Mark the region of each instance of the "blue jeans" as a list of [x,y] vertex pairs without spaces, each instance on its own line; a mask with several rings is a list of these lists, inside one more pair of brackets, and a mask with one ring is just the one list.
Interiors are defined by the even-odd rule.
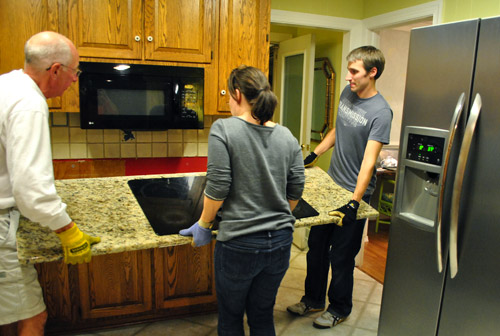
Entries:
[[[307,273],[305,283],[305,294],[302,298],[301,301],[314,308],[324,308],[329,269],[331,264],[332,272],[332,276],[328,291],[329,306],[327,310],[334,315],[342,317],[346,317],[351,313],[352,309],[353,274],[355,265],[355,258],[360,249],[362,240],[362,236],[366,220],[362,219],[350,224],[346,224],[341,227],[334,224],[320,225],[311,227],[308,240],[307,265]],[[362,197],[364,201],[369,203],[370,195]]]
[[266,231],[240,237],[225,242],[217,241],[214,254],[216,288],[218,303],[218,336],[244,336],[243,317],[246,312],[251,335],[275,335],[273,312],[276,296],[281,282],[289,266],[290,251],[293,238],[291,228],[275,231]]

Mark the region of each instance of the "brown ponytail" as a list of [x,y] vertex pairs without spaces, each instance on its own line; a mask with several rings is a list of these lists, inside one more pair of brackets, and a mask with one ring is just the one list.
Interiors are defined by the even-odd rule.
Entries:
[[274,93],[271,91],[269,83],[266,77],[262,71],[254,67],[242,65],[232,70],[228,80],[228,91],[234,99],[235,91],[237,88],[244,95],[251,107],[252,117],[262,125],[272,119],[277,103],[277,99]]

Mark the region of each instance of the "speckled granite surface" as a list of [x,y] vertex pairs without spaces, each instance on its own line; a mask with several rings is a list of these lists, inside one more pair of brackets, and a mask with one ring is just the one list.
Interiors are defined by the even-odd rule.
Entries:
[[[56,181],[56,187],[61,198],[68,206],[68,213],[77,224],[81,230],[89,234],[101,237],[101,242],[92,247],[93,256],[128,251],[180,245],[190,243],[191,239],[177,235],[157,236],[149,224],[127,183],[128,180],[135,179],[201,175],[206,173],[185,173],[181,174],[136,176],[63,180]],[[303,198],[319,212],[318,216],[296,220],[295,227],[301,227],[331,223],[337,218],[328,215],[328,211],[341,206],[350,200],[351,193],[333,183],[330,177],[318,167],[306,169],[306,182]],[[47,262],[59,260],[63,257],[59,239],[52,231],[22,217],[17,235],[18,241],[18,254],[20,262],[27,264]],[[376,218],[378,211],[362,201],[358,214],[358,218]]]

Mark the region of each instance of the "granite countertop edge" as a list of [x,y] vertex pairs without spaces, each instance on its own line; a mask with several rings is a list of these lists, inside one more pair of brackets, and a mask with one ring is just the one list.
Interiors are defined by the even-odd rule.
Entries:
[[[127,182],[134,179],[157,178],[191,176],[204,176],[204,173],[189,173],[114,177],[61,180],[56,180],[56,187],[59,195],[66,204],[68,213],[77,224],[81,230],[88,234],[101,237],[101,242],[92,246],[93,256],[139,250],[177,246],[191,243],[191,238],[181,236],[177,234],[161,236],[155,234],[129,187]],[[351,199],[352,193],[336,185],[326,172],[317,167],[306,169],[306,183],[302,198],[319,212],[318,216],[296,220],[295,224],[296,228],[334,223],[339,219],[328,215],[328,211],[341,206]],[[63,256],[59,239],[51,230],[21,216],[19,228],[17,233],[19,261],[23,264],[33,264],[63,260]],[[357,217],[373,219],[377,217],[378,211],[362,201]]]

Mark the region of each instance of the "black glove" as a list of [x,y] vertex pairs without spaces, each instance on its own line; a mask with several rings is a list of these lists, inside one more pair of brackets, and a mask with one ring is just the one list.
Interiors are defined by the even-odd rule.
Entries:
[[307,168],[313,166],[316,162],[318,158],[318,156],[313,152],[311,152],[304,160],[304,166]]
[[356,221],[357,211],[359,207],[359,202],[355,201],[356,200],[352,200],[348,202],[348,203],[341,207],[335,210],[330,211],[328,215],[340,217],[340,221],[336,224],[343,227],[343,224],[353,223]]

